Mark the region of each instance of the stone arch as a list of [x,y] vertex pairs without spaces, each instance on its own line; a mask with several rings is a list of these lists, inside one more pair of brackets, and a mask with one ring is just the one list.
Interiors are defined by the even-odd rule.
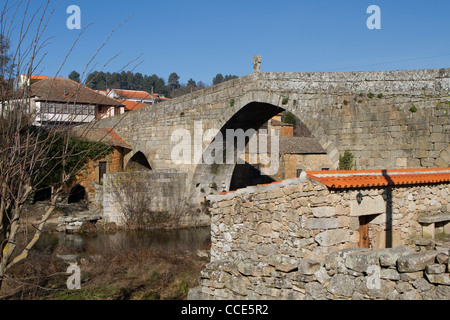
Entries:
[[439,158],[437,160],[436,158],[435,165],[438,167],[449,167],[450,165],[450,144],[449,144],[446,149],[443,150],[440,154]]
[[68,204],[77,203],[83,200],[85,200],[86,196],[86,188],[80,184],[76,184],[75,186],[71,188],[68,199]]
[[326,152],[334,165],[335,169],[338,167],[339,161],[339,152],[334,143],[327,136],[324,129],[319,122],[315,122],[307,123],[308,115],[303,113],[303,107],[295,94],[289,93],[283,93],[261,90],[247,92],[241,96],[233,98],[233,103],[230,101],[223,102],[228,106],[222,116],[218,120],[217,125],[218,129],[224,127],[229,120],[243,108],[252,103],[268,104],[292,113],[306,125],[311,132],[313,137],[315,137]]
[[[246,130],[251,128],[257,129],[266,122],[281,111],[290,111],[304,123],[303,116],[299,111],[302,108],[294,101],[290,101],[287,95],[285,96],[270,92],[250,92],[222,103],[227,104],[225,111],[217,120],[216,124],[218,128],[221,128],[219,133],[224,137],[226,129],[235,129],[240,128]],[[217,165],[197,164],[193,176],[193,184],[190,186],[196,188],[193,193],[195,198],[200,199],[209,193],[216,193],[230,190],[230,184],[236,163],[232,165]],[[334,145],[324,134],[324,129],[319,125],[310,128],[312,135],[316,138],[328,155],[335,167],[337,167],[339,159],[339,153]],[[207,154],[214,147],[214,143],[211,144],[205,148],[203,154]]]
[[139,151],[136,151],[131,157],[128,161],[125,167],[125,171],[151,171],[152,169],[153,168],[148,159],[143,152]]

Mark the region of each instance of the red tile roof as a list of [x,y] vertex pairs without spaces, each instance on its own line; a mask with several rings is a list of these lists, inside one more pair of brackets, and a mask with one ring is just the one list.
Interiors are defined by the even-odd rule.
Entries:
[[[308,177],[322,183],[330,188],[342,189],[349,188],[378,187],[382,186],[409,185],[436,183],[450,182],[450,168],[431,168],[429,169],[422,168],[418,169],[375,170],[345,171],[313,171],[305,172]],[[260,184],[226,192],[222,192],[214,195],[226,195],[236,193],[237,190],[245,189],[251,187],[257,187],[275,185],[289,180],[278,181],[266,184]]]
[[49,77],[32,84],[29,88],[29,95],[41,101],[51,102],[73,103],[88,104],[112,106],[122,106],[121,102],[106,96],[83,85],[67,78],[57,78]]
[[125,106],[127,110],[137,110],[144,107],[148,106],[148,104],[143,103],[134,101],[124,100],[122,102]]
[[23,75],[21,76],[28,77],[32,80],[41,80],[49,78],[47,77],[49,76],[39,75]]
[[114,91],[119,97],[119,99],[126,99],[147,100],[157,99],[162,100],[169,100],[171,99],[167,98],[160,94],[155,93],[153,96],[147,92],[143,91],[130,90],[118,89],[114,89],[111,91]]
[[307,172],[307,176],[325,185],[330,188],[351,188],[374,187],[405,185],[427,184],[434,183],[450,182],[450,168],[431,168],[427,169],[421,168],[419,169],[376,170],[346,171],[313,171]]

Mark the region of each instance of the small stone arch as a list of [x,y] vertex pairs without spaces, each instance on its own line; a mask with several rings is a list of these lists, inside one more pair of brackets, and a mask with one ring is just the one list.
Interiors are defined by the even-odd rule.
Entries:
[[125,171],[151,171],[152,167],[150,163],[144,153],[140,151],[137,151],[130,159],[125,167]]
[[85,187],[79,184],[78,184],[73,187],[72,188],[69,194],[68,200],[68,204],[77,203],[82,201],[86,199],[86,191]]

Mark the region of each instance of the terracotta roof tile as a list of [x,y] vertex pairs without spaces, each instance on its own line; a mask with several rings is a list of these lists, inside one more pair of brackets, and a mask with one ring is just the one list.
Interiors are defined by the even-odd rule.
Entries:
[[[342,189],[349,188],[377,187],[401,185],[411,185],[450,182],[450,168],[420,168],[418,169],[375,170],[343,171],[313,171],[305,172],[310,178],[322,183],[330,188]],[[279,184],[286,180],[272,182],[268,184],[259,184],[253,187],[267,186]],[[215,195],[225,195],[234,193],[238,190],[249,188],[246,187],[235,190],[226,192],[222,192]]]
[[122,102],[125,106],[126,109],[131,111],[132,110],[136,110],[140,109],[149,105],[150,104],[147,104],[139,102],[127,100],[122,101]]
[[112,90],[121,98],[130,99],[137,99],[142,100],[146,99],[151,100],[152,98],[152,96],[148,93],[144,91],[127,90],[117,89]]
[[67,103],[75,103],[99,105],[116,106],[123,105],[120,101],[108,97],[81,84],[66,78],[53,78],[49,77],[35,83],[30,86],[30,96],[39,99],[37,100]]
[[49,76],[39,75],[21,75],[23,76],[28,78],[28,77],[32,80],[41,80],[49,78],[47,77]]
[[435,183],[450,182],[450,168],[431,168],[427,169],[422,168],[418,169],[377,170],[351,171],[315,171],[307,172],[307,176],[325,185],[330,188],[351,188],[374,187],[392,186],[401,185],[410,185]]

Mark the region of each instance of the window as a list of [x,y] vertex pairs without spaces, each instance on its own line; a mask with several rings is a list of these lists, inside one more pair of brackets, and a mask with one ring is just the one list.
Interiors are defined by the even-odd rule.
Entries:
[[322,171],[330,171],[330,168],[322,168]]
[[300,176],[303,171],[303,169],[297,169],[297,177],[301,177]]
[[41,104],[40,112],[43,113],[47,113],[48,111],[48,105],[44,103]]

